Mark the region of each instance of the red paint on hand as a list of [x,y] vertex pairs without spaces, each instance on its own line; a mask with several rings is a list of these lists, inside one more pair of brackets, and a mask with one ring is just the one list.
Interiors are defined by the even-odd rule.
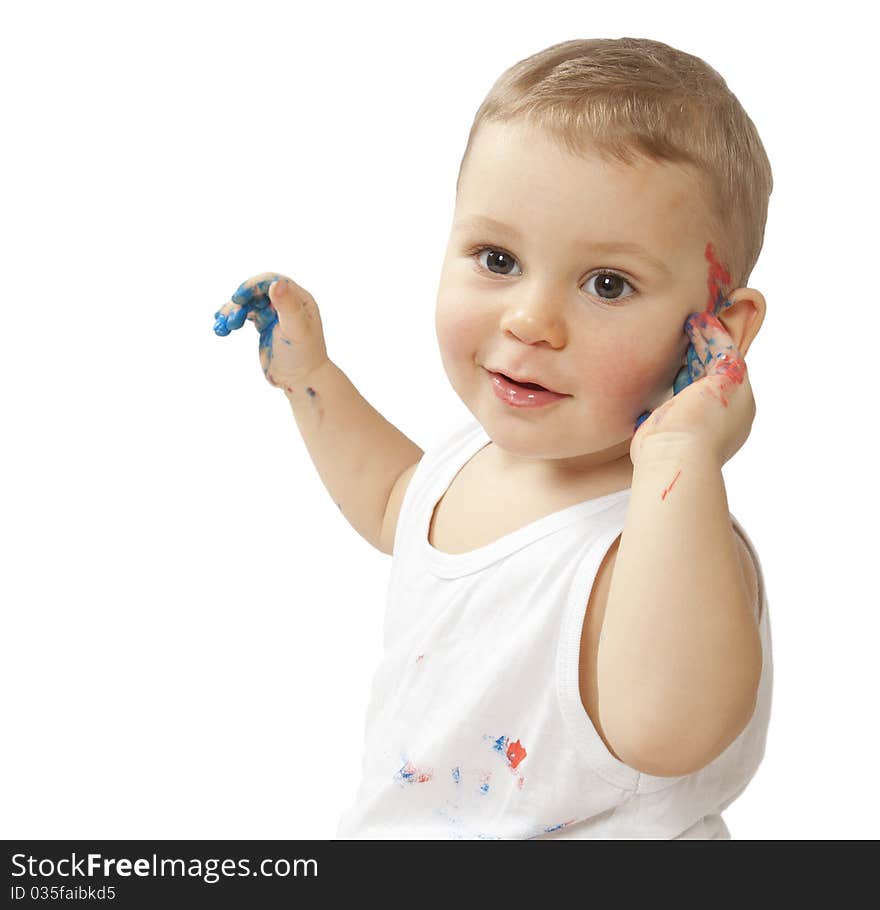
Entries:
[[662,492],[661,500],[665,500],[667,493],[671,490],[681,473],[680,468],[679,470],[668,487]]
[[708,309],[694,314],[688,320],[689,331],[696,347],[699,358],[709,357],[705,375],[714,375],[720,377],[718,385],[719,399],[725,407],[729,404],[723,393],[732,385],[740,385],[745,378],[746,364],[720,319]]
[[744,378],[745,372],[745,361],[740,357],[732,357],[726,353],[722,353],[717,356],[718,363],[716,367],[716,372],[725,375],[734,383],[741,384]]

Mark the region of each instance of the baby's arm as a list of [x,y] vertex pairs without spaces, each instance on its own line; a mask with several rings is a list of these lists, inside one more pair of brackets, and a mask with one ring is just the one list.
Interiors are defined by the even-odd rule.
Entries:
[[390,553],[394,539],[388,541],[390,526],[384,519],[392,491],[397,490],[396,481],[423,456],[422,450],[380,415],[359,393],[347,377],[328,357],[319,309],[314,297],[297,283],[275,273],[263,273],[245,281],[215,315],[214,333],[224,337],[251,319],[260,333],[259,355],[265,376],[272,386],[284,390],[311,458],[331,496],[356,531],[381,551]]
[[382,530],[386,507],[395,482],[407,468],[419,461],[424,452],[372,407],[360,394],[348,378],[334,362],[329,359],[306,380],[285,390],[293,414],[313,462],[328,491],[352,526],[371,544],[384,552],[391,552],[382,543]]
[[645,450],[634,471],[628,512],[614,568],[602,628],[597,670],[603,729],[629,763],[646,773],[675,776],[691,772],[707,764],[738,736],[754,710],[763,657],[753,606],[749,600],[719,464],[709,453],[660,443]]
[[691,773],[718,756],[742,731],[754,711],[762,668],[761,639],[730,516],[721,467],[746,439],[756,410],[743,357],[719,320],[707,313],[688,320],[687,326],[705,374],[672,398],[639,428],[630,447],[634,468],[630,502],[606,603],[597,663],[602,723],[607,736],[637,769],[665,777]]

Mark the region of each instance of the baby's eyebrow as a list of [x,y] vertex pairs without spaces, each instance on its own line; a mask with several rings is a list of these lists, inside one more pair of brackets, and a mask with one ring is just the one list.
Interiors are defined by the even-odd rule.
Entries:
[[[584,247],[600,253],[625,253],[638,257],[655,269],[671,277],[671,272],[664,262],[649,252],[640,244],[624,241],[602,241],[604,242],[582,243]],[[522,239],[520,232],[515,228],[488,216],[478,215],[470,215],[460,219],[452,226],[456,230],[465,229],[474,227],[491,229],[508,235],[517,241]]]

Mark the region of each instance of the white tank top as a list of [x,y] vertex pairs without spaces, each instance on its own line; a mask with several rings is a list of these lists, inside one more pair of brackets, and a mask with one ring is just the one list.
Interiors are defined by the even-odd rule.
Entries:
[[576,504],[539,519],[480,548],[459,555],[440,552],[427,541],[434,508],[460,469],[491,440],[479,423],[473,420],[422,456],[404,497],[396,530],[384,628],[384,652],[373,682],[367,710],[362,778],[353,804],[341,815],[336,834],[337,839],[731,838],[721,813],[746,787],[763,758],[771,705],[772,677],[771,637],[763,574],[753,546],[734,517],[730,517],[753,554],[759,578],[763,665],[756,708],[747,726],[722,754],[701,770],[682,777],[656,777],[628,767],[608,751],[581,703],[578,678],[582,626],[594,579],[607,550],[623,530],[630,488]]

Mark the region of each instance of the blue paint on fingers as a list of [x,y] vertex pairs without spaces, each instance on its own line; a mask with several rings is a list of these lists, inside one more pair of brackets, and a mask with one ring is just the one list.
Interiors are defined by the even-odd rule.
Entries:
[[266,376],[272,359],[272,342],[273,330],[278,321],[278,315],[269,298],[269,288],[279,278],[275,276],[260,281],[249,287],[245,283],[241,284],[229,300],[237,308],[227,314],[217,311],[214,315],[214,331],[216,335],[223,337],[242,327],[250,316],[259,332],[259,349]]
[[650,411],[645,411],[637,418],[634,429],[638,430],[636,429],[649,417],[652,412]]
[[[690,343],[687,350],[686,363],[678,372],[673,383],[673,397],[706,373],[706,366],[713,357],[712,352],[707,352],[707,364],[701,361],[693,344]],[[715,315],[732,305],[731,301],[720,294],[713,307]],[[639,426],[654,412],[645,410],[637,419],[634,425],[634,432],[638,430]],[[697,314],[690,314],[685,322],[685,334],[689,336],[688,329]]]

